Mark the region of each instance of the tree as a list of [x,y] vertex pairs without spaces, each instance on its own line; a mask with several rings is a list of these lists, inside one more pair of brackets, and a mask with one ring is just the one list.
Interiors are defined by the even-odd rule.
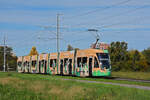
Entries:
[[71,51],[75,49],[69,44],[67,48],[67,51]]
[[144,56],[148,65],[148,71],[150,71],[150,48],[148,48],[144,50],[143,49],[142,53]]
[[122,42],[116,41],[118,42],[112,42],[109,48],[110,57],[111,57],[112,66],[112,70],[117,71],[121,70],[122,68],[123,70],[123,65],[126,60],[127,62],[128,56],[127,47],[128,49],[128,47],[126,42]]
[[128,61],[133,61],[129,64],[133,66],[130,66],[131,70],[129,71],[140,71],[142,68],[140,64],[140,63],[144,62],[144,58],[142,58],[142,56],[141,52],[140,52],[137,50],[130,50],[132,51],[128,51],[129,55],[129,57]]
[[142,53],[146,58],[149,65],[150,65],[150,48],[147,48],[149,49],[144,49],[146,50],[142,51]]
[[137,51],[139,50],[132,50],[128,51],[127,49],[128,49],[127,43],[123,42],[118,42],[119,41],[115,42],[112,42],[109,48],[109,51],[111,60],[112,70],[115,71],[143,71],[147,72],[145,71],[150,71],[150,48],[147,49],[142,51],[142,52]]
[[29,56],[36,55],[38,55],[38,53],[35,46],[33,46],[29,54]]
[[[7,71],[9,67],[9,70],[11,70],[15,71],[17,67],[17,58],[13,53],[13,49],[10,47],[6,47],[6,71]],[[3,70],[4,58],[3,60],[4,52],[4,47],[2,46],[0,46],[0,68],[1,72]]]

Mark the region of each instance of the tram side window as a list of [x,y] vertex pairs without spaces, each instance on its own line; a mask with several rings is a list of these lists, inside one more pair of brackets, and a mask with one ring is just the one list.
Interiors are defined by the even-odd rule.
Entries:
[[27,64],[27,62],[23,62],[25,63],[22,65],[26,66]]
[[30,63],[28,61],[27,64],[28,68],[30,65]]
[[87,57],[83,57],[82,60],[83,61],[82,64],[83,67],[87,66]]
[[64,60],[64,66],[68,65],[68,59],[66,57]]
[[32,66],[35,67],[36,63],[36,61],[32,61]]
[[43,59],[41,62],[41,67],[45,67],[44,66],[45,61]]
[[53,64],[53,60],[51,59],[50,59],[50,66],[51,68]]
[[22,63],[23,62],[18,62],[18,66],[21,67]]
[[56,67],[56,59],[51,59],[50,62],[50,67]]
[[81,57],[77,58],[77,66],[80,67],[81,67],[82,63],[81,62]]
[[97,60],[95,56],[94,61],[94,68],[99,68],[98,60]]
[[55,64],[57,64],[57,60],[55,59],[53,60],[54,64],[53,62],[53,67],[54,67],[58,66]]

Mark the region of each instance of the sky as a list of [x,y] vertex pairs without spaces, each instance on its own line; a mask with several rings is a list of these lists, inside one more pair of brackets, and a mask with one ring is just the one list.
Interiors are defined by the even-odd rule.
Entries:
[[69,44],[76,48],[84,49],[89,48],[92,43],[95,42],[95,37],[96,33],[87,31],[89,29],[97,29],[100,36],[100,42],[110,43],[114,41],[124,41],[128,43],[128,50],[136,49],[141,51],[149,47],[150,47],[150,0],[0,0],[0,43],[2,46],[4,36],[6,36],[6,41],[8,46],[12,47],[14,52],[17,56],[21,56],[29,54],[30,50],[31,50],[32,46],[36,46],[39,53],[45,53],[56,52],[56,19],[56,15],[59,14],[60,36],[60,51],[65,51],[68,44]]

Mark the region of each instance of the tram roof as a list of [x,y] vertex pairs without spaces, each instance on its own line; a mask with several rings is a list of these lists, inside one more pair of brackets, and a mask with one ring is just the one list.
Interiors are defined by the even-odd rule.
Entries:
[[[108,50],[104,50],[94,49],[88,48],[90,49],[85,49],[77,50],[78,53],[85,52],[86,53],[90,53],[88,54],[93,53],[108,53]],[[43,58],[43,57],[46,58],[43,56],[48,56],[48,54],[53,55],[57,55],[56,51],[55,53],[49,53],[43,54],[39,54],[39,56]],[[63,51],[59,53],[62,54],[68,54],[69,53],[70,54],[74,54],[74,51]],[[18,59],[20,62],[22,59],[22,57],[27,60],[28,58],[29,60],[30,56],[19,56]],[[33,55],[33,56],[35,59],[37,55]]]

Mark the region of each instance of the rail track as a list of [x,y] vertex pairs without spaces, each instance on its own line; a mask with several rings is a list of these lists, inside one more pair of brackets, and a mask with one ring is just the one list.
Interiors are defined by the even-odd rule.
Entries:
[[150,83],[150,80],[144,80],[138,79],[134,79],[122,78],[116,78],[113,80],[121,80],[130,81],[139,82]]
[[114,80],[127,81],[139,82],[150,83],[150,80],[146,80],[138,79],[124,78],[118,77],[94,77],[92,78],[101,79],[109,79]]

